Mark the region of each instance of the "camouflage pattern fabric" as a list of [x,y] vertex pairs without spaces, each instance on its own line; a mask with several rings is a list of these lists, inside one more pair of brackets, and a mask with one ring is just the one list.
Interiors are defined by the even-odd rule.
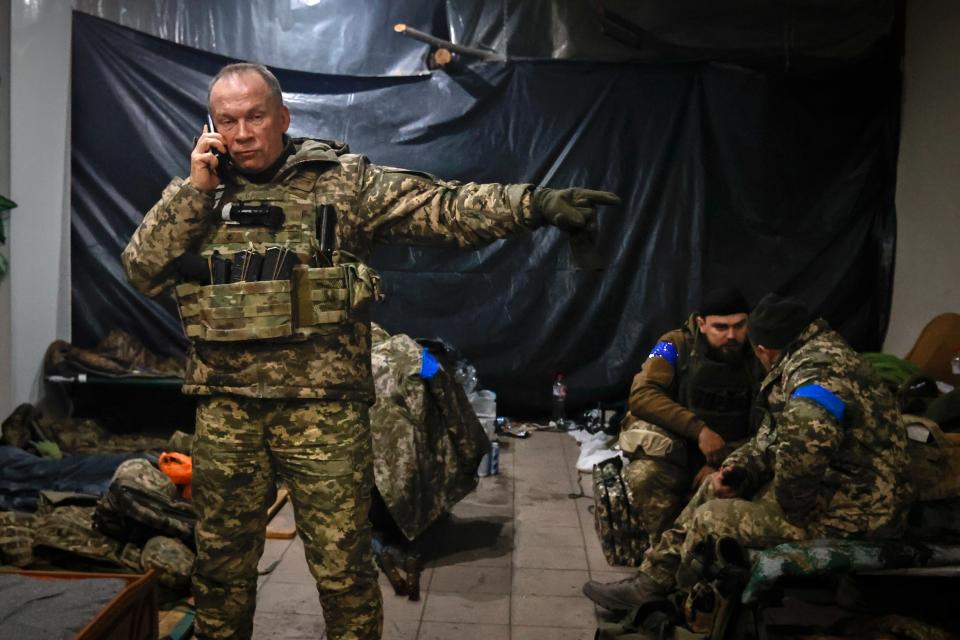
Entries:
[[627,414],[620,437],[621,448],[626,451],[629,443],[636,445],[629,457],[630,461],[623,471],[623,477],[635,499],[633,506],[638,525],[651,545],[655,544],[680,512],[689,495],[692,477],[697,471],[688,468],[687,440],[653,424]]
[[[331,638],[379,638],[381,603],[371,556],[367,512],[373,472],[367,405],[374,401],[368,312],[355,309],[346,321],[329,324],[301,341],[190,342],[184,392],[213,397],[198,409],[198,436],[194,446],[194,497],[198,513],[196,594],[199,630],[208,637],[249,637],[256,585],[256,563],[263,545],[265,500],[270,496],[277,476],[288,480],[311,570],[317,579]],[[309,261],[316,248],[316,219],[309,212],[330,204],[337,212],[335,247],[337,254],[365,264],[375,244],[475,247],[543,224],[532,208],[532,186],[446,182],[429,175],[374,165],[336,142],[296,139],[293,151],[270,183],[258,186],[239,175],[215,195],[201,192],[179,177],[172,180],[132,237],[121,258],[133,286],[152,297],[179,284],[175,261],[190,252],[210,253],[216,245],[230,252],[240,248],[286,247]],[[220,215],[223,204],[247,192],[268,195],[296,219],[298,226],[265,233],[263,228],[227,229]],[[243,404],[225,394],[252,399]]]
[[183,588],[189,586],[195,559],[195,554],[179,540],[163,536],[155,536],[147,541],[143,548],[140,559],[140,565],[143,571],[156,570],[159,582],[163,585],[172,588]]
[[0,564],[7,564],[19,567],[24,567],[30,564],[33,558],[32,549],[34,535],[33,532],[36,518],[33,514],[13,511],[0,512]]
[[191,455],[194,439],[194,435],[177,430],[168,440],[163,450],[181,453],[187,455]]
[[372,553],[368,515],[372,482],[372,456],[367,403],[289,400],[258,400],[228,396],[202,398],[197,411],[197,429],[193,452],[194,505],[197,511],[197,559],[194,580],[198,635],[207,638],[251,638],[256,596],[257,565],[264,546],[267,507],[273,502],[278,481],[288,486],[295,510],[298,535],[303,539],[308,566],[316,581],[330,639],[379,639],[382,625],[382,604]]
[[[751,385],[760,378],[759,365],[749,353],[742,364],[729,365],[707,358],[705,340],[700,334],[695,315],[691,315],[683,326],[660,337],[658,344],[669,343],[675,350],[675,360],[650,355],[632,382],[629,402],[630,410],[621,428],[620,445],[631,461],[622,474],[636,498],[637,517],[651,544],[655,544],[664,530],[672,523],[690,497],[692,481],[705,462],[697,444],[697,438],[704,425],[722,433],[727,422],[735,423],[734,431],[747,434],[749,399],[752,395]],[[738,388],[743,398],[742,419],[725,416],[723,426],[710,419],[718,411],[707,411],[703,400],[710,390],[696,386],[707,382],[699,371],[708,367],[720,368],[726,395]]]
[[63,506],[38,516],[35,522],[34,537],[34,550],[36,555],[52,553],[54,558],[62,558],[65,554],[93,562],[99,565],[104,564],[135,572],[140,570],[141,548],[133,544],[128,544],[105,535],[94,528],[93,523],[94,507]]
[[61,340],[55,341],[49,346],[44,357],[44,374],[50,375],[74,376],[78,373],[89,373],[110,377],[183,377],[185,360],[182,356],[165,358],[152,353],[134,337],[119,329],[113,329],[92,349],[83,349]]
[[[749,479],[743,490],[754,499],[715,499],[712,483],[705,482],[658,544],[647,553],[640,570],[664,585],[696,583],[699,572],[697,552],[711,540],[730,536],[746,547],[763,549],[781,542],[825,537],[846,538],[896,537],[902,530],[912,490],[906,477],[907,460],[905,431],[891,395],[866,364],[821,320],[810,324],[792,345],[788,346],[761,385],[759,428],[753,439],[727,457],[724,464],[744,469]],[[845,410],[833,412],[804,396],[793,396],[795,388],[817,383],[843,400]]]
[[910,460],[910,475],[918,501],[940,501],[960,496],[960,447],[948,440],[938,424],[928,418],[903,413],[902,417],[906,426],[923,427],[929,434],[929,443],[922,443],[909,438],[907,448]]
[[593,484],[595,527],[606,560],[612,565],[638,566],[643,558],[643,553],[647,546],[647,535],[637,518],[636,499],[629,485],[622,476],[622,459],[618,456],[594,465],[593,474]]
[[[772,481],[774,494],[788,521],[806,530],[809,537],[896,537],[902,532],[913,493],[908,476],[909,463],[905,429],[893,397],[868,363],[855,352],[821,319],[808,325],[762,382],[757,416],[760,424],[755,438],[729,456],[724,464],[744,468],[748,477],[746,490],[754,489]],[[826,390],[842,403],[841,420],[818,401],[795,394],[812,384]]]
[[28,403],[23,403],[17,407],[3,423],[3,433],[2,442],[26,450],[32,450],[31,441],[49,441],[59,446],[62,451],[70,453],[97,454],[160,450],[166,442],[161,438],[135,434],[111,434],[94,419],[44,416],[39,409]]
[[960,546],[949,546],[945,545],[841,540],[813,540],[803,542],[785,543],[759,553],[756,558],[747,585],[742,594],[742,602],[747,603],[755,602],[777,585],[779,581],[787,577],[808,577],[842,573],[918,567],[939,567],[960,565]]
[[[336,250],[353,255],[360,264],[366,262],[375,244],[405,244],[438,246],[475,247],[543,224],[532,208],[532,186],[446,182],[429,175],[372,165],[362,156],[348,153],[345,146],[334,142],[294,139],[295,150],[270,184],[257,186],[240,176],[220,194],[220,202],[177,177],[165,189],[159,202],[148,212],[123,253],[122,261],[133,285],[151,297],[178,284],[173,261],[201,245],[201,253],[219,245],[230,251],[249,247],[285,246],[310,259],[316,242],[314,217],[305,213],[322,204],[332,204],[337,210]],[[229,393],[251,397],[373,400],[370,365],[370,322],[361,312],[356,318],[299,342],[194,343],[190,349],[184,392],[198,394]],[[226,229],[219,218],[217,209],[237,194],[258,192],[289,203],[290,214],[298,216],[298,228],[265,235],[264,228]]]
[[193,544],[195,513],[192,505],[180,499],[178,490],[168,476],[144,459],[133,459],[124,462],[117,469],[106,494],[98,501],[94,521],[97,529],[119,540],[129,540],[141,543],[158,534],[175,537],[188,544]]
[[374,333],[382,338],[372,347],[372,363],[377,400],[369,412],[373,442],[375,483],[394,521],[408,539],[412,540],[477,486],[476,470],[481,458],[489,449],[489,442],[462,388],[442,365],[428,381],[420,377],[423,347],[408,336],[400,334],[390,337],[380,329]]
[[702,551],[720,538],[730,537],[735,539],[747,548],[764,548],[786,541],[803,539],[807,536],[803,529],[791,525],[784,517],[770,490],[763,491],[755,500],[729,499],[717,499],[711,482],[704,482],[670,528],[664,532],[657,544],[650,549],[645,556],[640,570],[662,585],[689,588],[703,577]]

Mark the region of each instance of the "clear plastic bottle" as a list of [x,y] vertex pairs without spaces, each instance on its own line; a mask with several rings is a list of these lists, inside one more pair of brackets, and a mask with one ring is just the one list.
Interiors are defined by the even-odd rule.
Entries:
[[567,389],[566,385],[563,381],[564,377],[562,373],[558,373],[552,387],[552,418],[556,423],[558,428],[565,429],[565,402],[567,394]]

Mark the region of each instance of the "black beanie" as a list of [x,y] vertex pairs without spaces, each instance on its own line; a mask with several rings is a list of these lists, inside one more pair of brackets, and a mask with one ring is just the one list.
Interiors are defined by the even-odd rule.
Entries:
[[743,295],[738,289],[729,287],[724,287],[711,290],[704,297],[697,315],[704,317],[710,315],[718,315],[723,316],[750,312],[749,305]]
[[809,313],[805,305],[798,299],[787,297],[782,298],[770,292],[755,307],[748,320],[748,335],[751,343],[755,346],[760,345],[774,349],[782,349],[795,339],[807,325],[809,321]]

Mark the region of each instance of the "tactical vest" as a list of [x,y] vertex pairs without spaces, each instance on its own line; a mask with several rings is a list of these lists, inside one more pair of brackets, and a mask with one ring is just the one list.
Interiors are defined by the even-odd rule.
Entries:
[[267,249],[277,247],[295,253],[301,263],[294,267],[292,279],[248,281],[208,285],[182,283],[175,290],[184,331],[189,339],[201,342],[272,341],[277,342],[298,342],[318,333],[330,333],[331,328],[348,322],[365,312],[371,300],[381,298],[379,277],[373,269],[345,251],[333,251],[333,267],[313,267],[319,247],[316,231],[318,212],[325,203],[314,194],[319,172],[308,168],[283,183],[252,184],[247,182],[218,188],[214,209],[219,218],[228,203],[245,202],[281,207],[284,215],[282,226],[275,229],[265,226],[244,226],[222,221],[201,244],[200,255],[209,260],[215,251],[231,261],[237,252],[247,250],[264,255]]
[[690,335],[693,346],[686,358],[681,354],[679,363],[680,377],[679,402],[689,409],[727,442],[744,441],[749,435],[750,409],[754,391],[753,382],[747,359],[739,363],[727,363],[708,357],[704,337]]

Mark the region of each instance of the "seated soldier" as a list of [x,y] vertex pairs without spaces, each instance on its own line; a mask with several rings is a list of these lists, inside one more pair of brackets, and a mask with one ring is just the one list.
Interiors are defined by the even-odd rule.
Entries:
[[677,588],[688,588],[701,578],[695,551],[710,541],[730,536],[748,548],[765,548],[781,542],[820,538],[891,538],[901,534],[912,493],[907,476],[906,434],[893,397],[869,366],[823,319],[808,323],[808,312],[799,301],[770,294],[757,305],[748,321],[748,333],[754,352],[768,373],[762,383],[757,402],[758,431],[748,443],[727,457],[722,469],[709,478],[655,547],[648,550],[637,576],[611,585],[588,581],[583,591],[591,600],[609,609],[628,609],[658,601]]
[[725,456],[749,437],[749,407],[763,371],[746,344],[746,328],[749,306],[738,289],[722,288],[707,293],[697,313],[690,316],[684,326],[663,335],[634,379],[630,392],[628,417],[620,440],[621,448],[631,459],[623,474],[637,502],[638,515],[651,544],[655,544],[661,534],[674,520],[702,479],[716,470]]

